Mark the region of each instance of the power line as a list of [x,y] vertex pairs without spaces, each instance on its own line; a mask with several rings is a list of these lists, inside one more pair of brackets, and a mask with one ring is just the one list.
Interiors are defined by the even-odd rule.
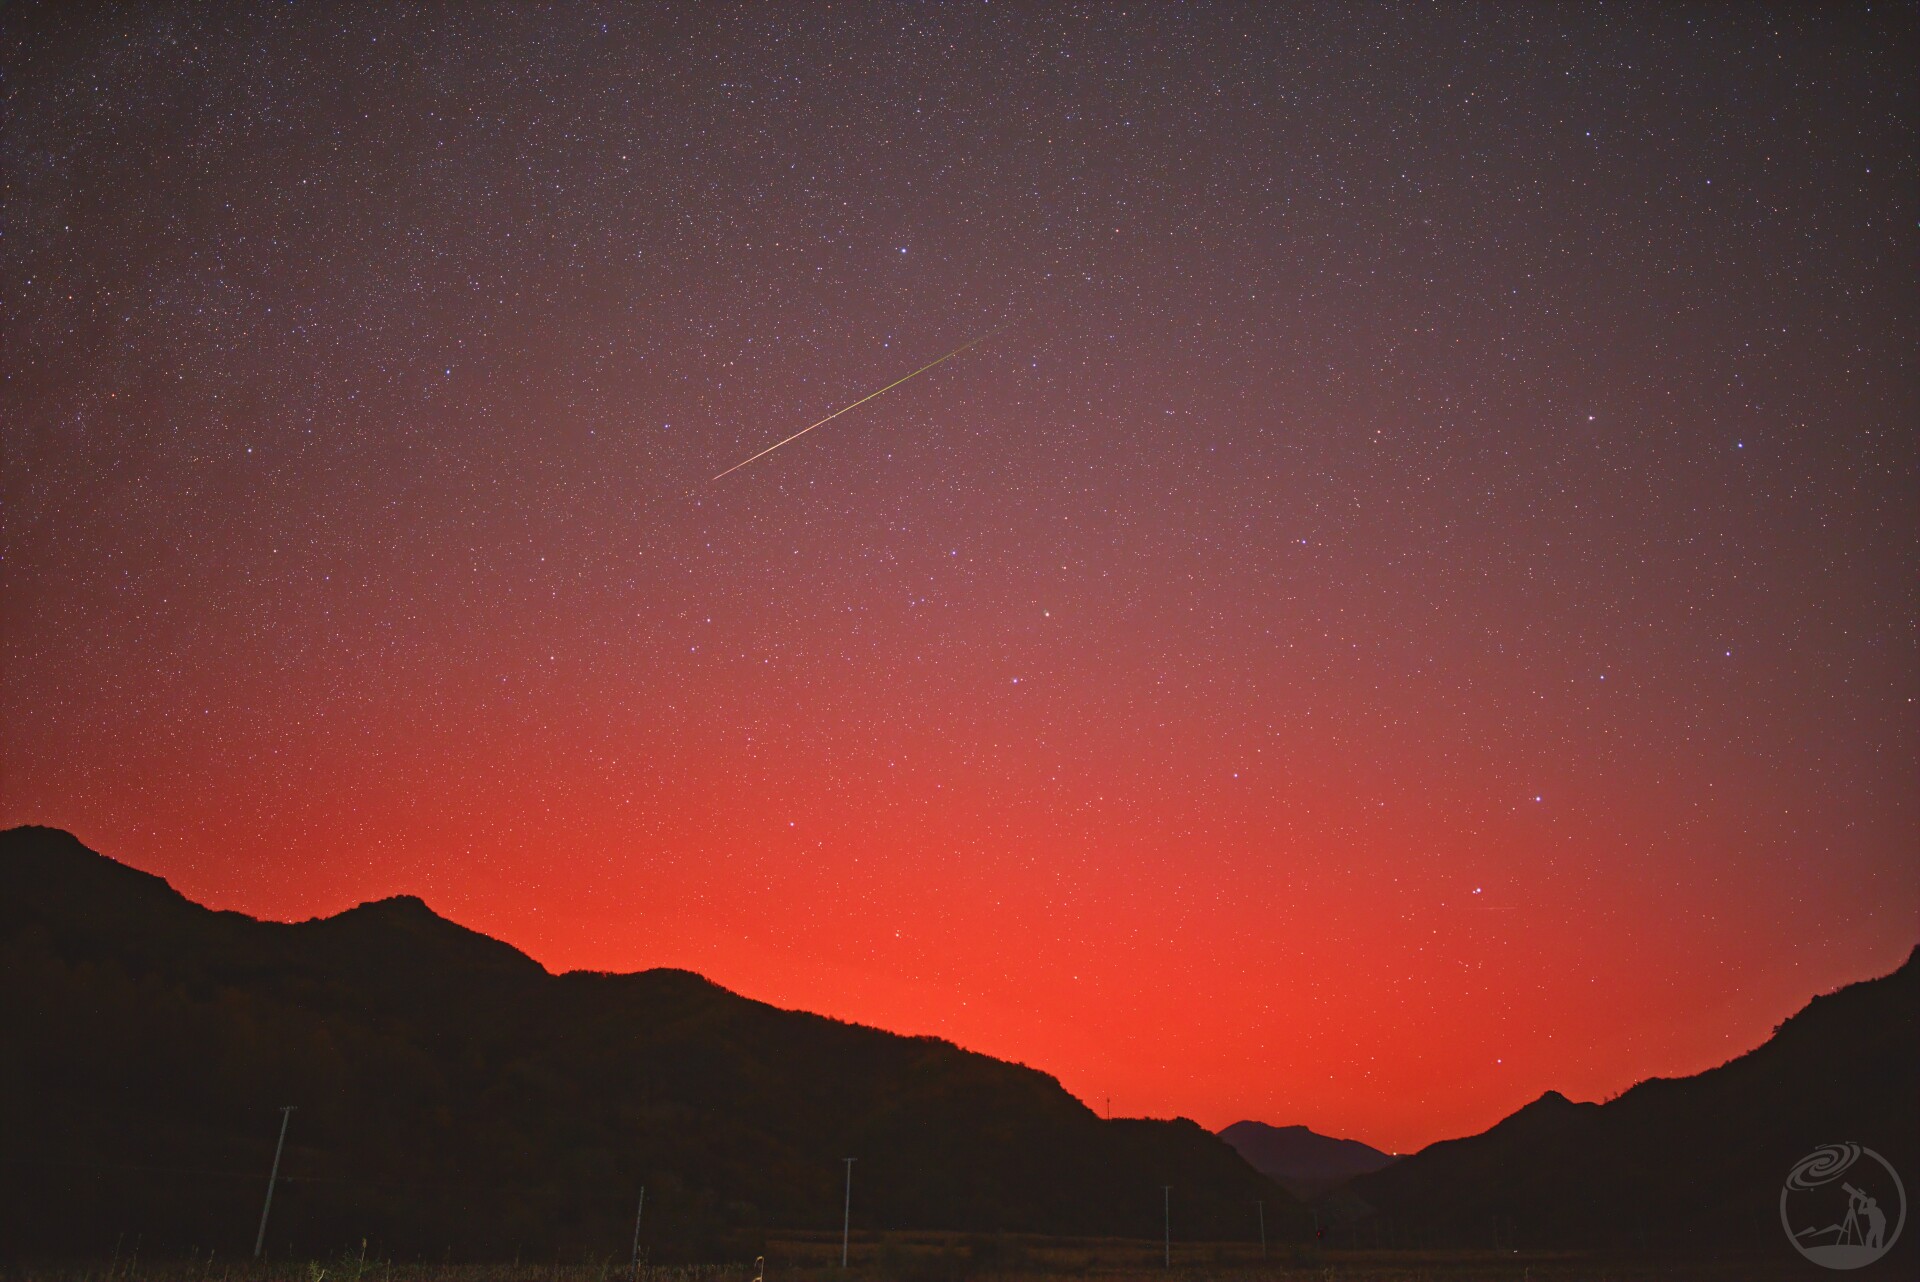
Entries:
[[630,1272],[633,1279],[638,1279],[642,1216],[644,1212],[645,1186],[640,1187],[635,1221]]
[[290,1117],[296,1106],[281,1107],[282,1120],[267,1188],[253,1255],[257,1259],[262,1256],[275,1183],[277,1179]]
[[843,1159],[846,1165],[846,1190],[843,1220],[842,1258],[841,1266],[844,1270],[848,1265],[848,1246],[850,1226],[851,1178],[852,1165],[857,1160],[853,1157]]

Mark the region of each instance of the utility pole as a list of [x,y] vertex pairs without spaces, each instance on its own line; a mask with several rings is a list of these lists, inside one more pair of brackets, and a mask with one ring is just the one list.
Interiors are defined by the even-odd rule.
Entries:
[[1260,1238],[1262,1250],[1262,1259],[1266,1258],[1268,1253],[1266,1233],[1264,1223],[1264,1201],[1256,1201],[1259,1218]]
[[1164,1266],[1170,1269],[1171,1262],[1170,1243],[1170,1186],[1163,1186],[1164,1238]]
[[639,1262],[641,1223],[644,1210],[645,1187],[640,1185],[630,1268],[630,1277],[637,1282]]
[[282,1114],[282,1125],[280,1129],[256,1240],[254,1258],[260,1258],[263,1253],[269,1213],[291,1112],[295,1110],[295,1106],[283,1106],[280,1110]]
[[850,1226],[851,1178],[852,1165],[857,1160],[851,1156],[843,1159],[846,1165],[846,1192],[843,1219],[842,1269],[848,1267],[848,1246]]

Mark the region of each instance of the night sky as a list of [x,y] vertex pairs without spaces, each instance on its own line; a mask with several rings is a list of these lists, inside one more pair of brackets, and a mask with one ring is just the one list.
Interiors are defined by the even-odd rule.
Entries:
[[[954,1042],[1045,1069],[1103,1112],[1305,1124],[1398,1150],[1482,1128],[1548,1088],[1591,1099],[1744,1052],[1815,992],[1892,969],[1920,937],[1917,678],[1915,10],[1908,6],[1032,8],[831,5],[6,9],[0,823],[49,822],[215,906],[295,919],[405,892],[558,968],[690,967],[746,995]],[[715,483],[721,470],[975,338],[969,350]]]

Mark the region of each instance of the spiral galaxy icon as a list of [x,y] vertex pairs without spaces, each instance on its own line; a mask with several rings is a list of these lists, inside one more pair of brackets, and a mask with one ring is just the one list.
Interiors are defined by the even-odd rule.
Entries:
[[1797,1163],[1786,1179],[1786,1187],[1793,1190],[1807,1190],[1829,1183],[1847,1171],[1862,1153],[1859,1145],[1848,1143],[1824,1146]]

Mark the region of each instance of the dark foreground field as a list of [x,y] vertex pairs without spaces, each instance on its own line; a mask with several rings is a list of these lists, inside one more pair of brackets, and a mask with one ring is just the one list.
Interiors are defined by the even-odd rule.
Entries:
[[1741,1259],[1664,1260],[1533,1252],[1449,1251],[1353,1251],[1277,1246],[1263,1259],[1258,1246],[1239,1242],[1175,1244],[1170,1270],[1158,1242],[1104,1238],[995,1237],[921,1233],[855,1236],[848,1270],[839,1268],[839,1238],[826,1234],[796,1235],[769,1240],[765,1258],[750,1263],[643,1266],[635,1274],[623,1260],[560,1264],[527,1261],[475,1264],[392,1261],[354,1251],[329,1259],[290,1259],[261,1263],[212,1255],[191,1259],[146,1260],[130,1255],[88,1262],[0,1262],[0,1282],[755,1282],[964,1282],[1027,1282],[1072,1277],[1100,1278],[1112,1282],[1268,1282],[1747,1282],[1805,1277],[1808,1266],[1784,1252]]

